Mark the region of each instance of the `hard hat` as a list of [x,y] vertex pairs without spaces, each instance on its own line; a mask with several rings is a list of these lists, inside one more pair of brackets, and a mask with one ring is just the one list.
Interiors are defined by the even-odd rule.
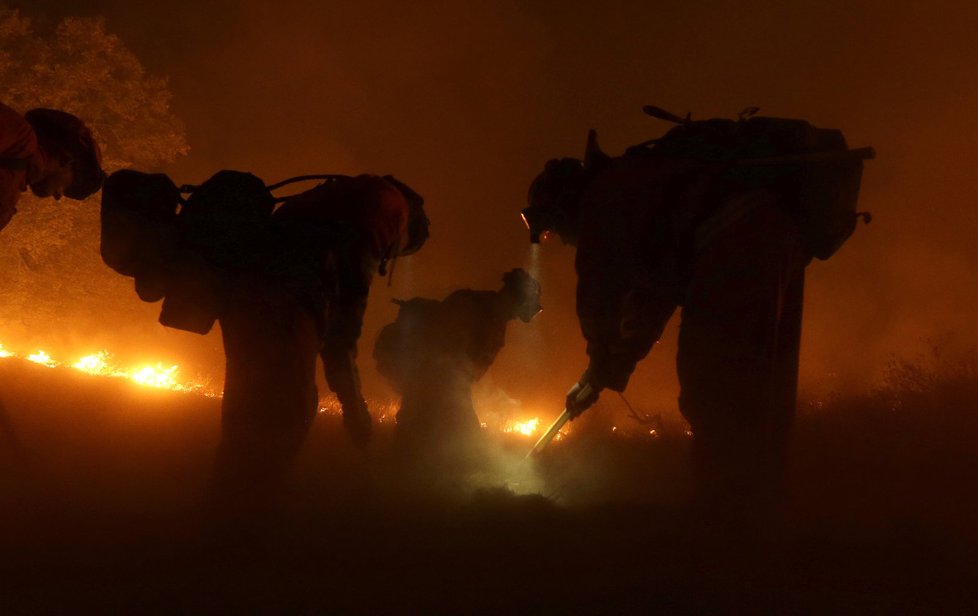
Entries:
[[[520,212],[529,230],[531,243],[539,243],[541,235],[547,231],[555,231],[562,235],[569,235],[572,230],[570,222],[573,218],[572,211],[577,192],[580,187],[580,180],[584,173],[583,161],[571,158],[549,160],[543,171],[531,183],[527,196],[528,206]],[[573,238],[565,237],[565,241]]]
[[105,175],[101,167],[101,152],[88,127],[77,117],[69,113],[52,109],[39,108],[28,111],[24,117],[29,122],[43,147],[65,154],[69,158],[73,174],[72,182],[64,191],[64,195],[72,199],[83,200],[101,188]]

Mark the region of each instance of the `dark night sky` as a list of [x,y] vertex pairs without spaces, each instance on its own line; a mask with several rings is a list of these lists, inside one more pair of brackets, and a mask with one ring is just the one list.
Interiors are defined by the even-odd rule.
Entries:
[[[458,286],[496,287],[502,271],[528,262],[527,236],[518,217],[528,183],[549,157],[582,155],[586,131],[595,128],[609,153],[662,133],[668,126],[641,114],[643,103],[698,117],[731,116],[748,105],[760,105],[763,114],[805,118],[819,126],[843,129],[852,147],[875,145],[879,158],[866,166],[861,207],[875,214],[833,260],[810,267],[802,371],[808,387],[871,382],[891,352],[910,354],[926,348],[928,339],[952,332],[968,344],[977,338],[973,318],[978,278],[976,191],[970,164],[976,157],[978,86],[977,6],[969,4],[866,1],[614,2],[596,3],[500,0],[489,2],[170,2],[144,6],[120,0],[78,2],[34,0],[18,4],[32,16],[102,15],[153,73],[169,76],[176,111],[188,126],[191,155],[166,169],[181,182],[199,181],[222,167],[249,170],[270,181],[305,172],[393,173],[426,195],[434,235],[423,252],[399,265],[392,289],[376,284],[363,342],[395,314],[387,299],[420,294],[439,296]],[[510,342],[494,368],[495,380],[514,396],[556,403],[586,363],[573,312],[572,250],[549,243],[540,254],[545,312],[534,326],[511,325]],[[639,401],[674,408],[674,323],[662,344],[642,366],[630,390]]]

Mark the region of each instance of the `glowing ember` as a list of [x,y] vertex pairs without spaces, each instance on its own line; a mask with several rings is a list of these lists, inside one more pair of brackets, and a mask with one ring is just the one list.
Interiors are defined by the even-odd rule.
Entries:
[[0,344],[0,358],[12,357],[15,355],[4,348],[2,344]]
[[60,364],[55,361],[44,351],[40,349],[38,352],[27,356],[27,360],[49,367],[54,367]]
[[318,412],[333,415],[342,415],[342,406],[337,399],[333,398],[331,399],[321,400]]
[[514,421],[507,424],[504,428],[504,432],[511,433],[518,433],[525,436],[532,436],[539,428],[540,418],[534,418],[525,422]]

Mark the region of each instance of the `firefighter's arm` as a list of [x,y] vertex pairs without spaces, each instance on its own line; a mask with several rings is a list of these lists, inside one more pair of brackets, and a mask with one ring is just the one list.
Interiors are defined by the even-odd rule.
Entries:
[[650,301],[638,302],[634,296],[625,298],[619,315],[617,331],[611,331],[607,322],[602,329],[601,319],[582,319],[582,327],[585,331],[589,364],[579,381],[568,391],[565,404],[572,417],[581,414],[596,402],[602,390],[607,388],[620,392],[626,388],[630,377],[639,361],[647,355],[658,340],[676,307],[676,303],[667,297],[660,297]]
[[[577,267],[578,272],[577,309],[582,332],[587,342],[588,366],[580,380],[568,393],[566,403],[574,417],[594,404],[603,388],[623,392],[638,361],[645,357],[660,337],[677,304],[676,294],[671,284],[656,286],[638,287],[630,266],[616,259],[603,258],[601,252],[588,250],[586,246],[583,256],[579,248]],[[644,272],[642,278],[649,278],[652,272]]]
[[619,336],[621,317],[628,283],[621,275],[621,271],[612,266],[605,251],[599,250],[600,246],[590,245],[585,237],[579,246],[575,263],[578,276],[576,304],[580,326],[587,343],[587,352],[591,360],[591,365],[600,368],[600,372],[588,368],[582,377],[567,393],[565,407],[572,419],[594,405],[603,389],[608,386],[604,358],[610,354],[605,350],[614,346]]
[[645,357],[662,332],[678,301],[680,284],[674,258],[667,239],[650,233],[649,229],[661,229],[664,223],[648,212],[649,206],[641,200],[642,193],[625,197],[609,189],[596,196],[588,211],[587,227],[590,231],[581,235],[575,262],[578,279],[576,303],[578,315],[590,362],[584,377],[597,389],[609,388],[618,391],[624,390],[637,362]]
[[589,358],[589,366],[581,380],[602,388],[607,388],[621,392],[626,388],[630,377],[639,361],[648,355],[654,345],[660,338],[666,325],[677,307],[677,302],[667,293],[647,294],[634,290],[627,293],[621,304],[614,323],[607,323],[600,329],[594,325],[586,326],[582,323],[587,341],[587,351]]
[[356,254],[339,256],[336,263],[336,287],[327,309],[324,326],[324,337],[321,353],[327,385],[336,395],[343,409],[344,425],[356,443],[362,445],[369,439],[370,427],[370,416],[363,397],[357,364],[357,344],[360,334],[373,270],[366,267],[362,259],[358,259]]

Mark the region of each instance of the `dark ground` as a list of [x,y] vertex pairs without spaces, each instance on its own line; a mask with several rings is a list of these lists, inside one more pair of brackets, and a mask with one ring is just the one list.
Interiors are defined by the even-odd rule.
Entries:
[[283,511],[261,521],[241,516],[222,526],[208,520],[199,507],[218,434],[218,400],[168,393],[9,359],[0,362],[4,398],[23,449],[19,457],[0,432],[0,614],[74,613],[779,613],[963,613],[975,610],[978,520],[978,381],[971,373],[919,380],[909,371],[885,393],[826,401],[819,410],[804,404],[795,435],[790,504],[782,516],[754,528],[707,525],[686,506],[688,439],[677,426],[652,439],[644,429],[611,433],[597,413],[530,467],[518,462],[529,441],[501,438],[492,471],[461,479],[445,470],[412,477],[389,456],[390,425],[381,425],[369,455],[348,446],[337,416],[320,415],[295,471]]

